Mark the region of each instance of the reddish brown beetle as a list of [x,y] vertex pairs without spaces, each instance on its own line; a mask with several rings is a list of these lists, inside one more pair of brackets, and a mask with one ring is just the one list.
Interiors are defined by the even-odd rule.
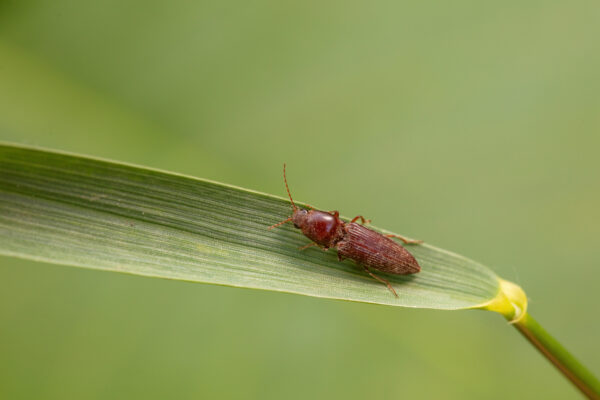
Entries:
[[293,201],[286,178],[285,163],[283,170],[285,186],[293,208],[293,215],[287,219],[269,227],[271,229],[290,221],[306,236],[314,242],[299,249],[303,249],[315,245],[325,250],[335,246],[340,262],[345,258],[353,259],[358,265],[362,266],[371,277],[385,284],[394,295],[398,297],[397,293],[388,281],[373,274],[370,269],[371,268],[387,273],[404,275],[418,273],[421,269],[415,258],[403,247],[389,238],[394,236],[407,244],[423,243],[419,240],[411,240],[398,235],[383,235],[355,222],[360,219],[363,224],[370,222],[362,216],[356,216],[351,222],[346,223],[340,219],[338,211],[325,212],[313,209],[309,210],[298,208]]

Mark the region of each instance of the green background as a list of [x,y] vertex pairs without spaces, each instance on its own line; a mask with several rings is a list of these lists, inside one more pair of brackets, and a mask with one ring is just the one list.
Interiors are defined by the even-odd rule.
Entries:
[[[165,2],[79,1],[0,1],[0,139],[120,160],[215,180],[284,196],[281,167],[285,160],[294,197],[322,209],[338,209],[345,215],[364,214],[378,225],[474,258],[526,289],[532,314],[594,372],[600,373],[599,320],[600,206],[600,6],[594,1],[556,2],[341,2]],[[498,315],[476,311],[453,312],[403,309],[323,300],[291,295],[151,279],[30,262],[0,257],[0,397],[5,399],[208,398],[304,399],[309,398],[578,398],[577,392]]]

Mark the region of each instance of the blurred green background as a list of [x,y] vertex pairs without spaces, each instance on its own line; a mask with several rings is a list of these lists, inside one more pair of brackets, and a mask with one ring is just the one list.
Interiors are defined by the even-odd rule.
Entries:
[[[201,1],[5,1],[0,2],[0,140],[43,146],[170,170],[285,196],[280,167],[286,161],[291,189],[297,199],[350,216],[363,213],[381,227],[412,236],[483,262],[504,278],[520,284],[530,297],[530,310],[537,319],[595,373],[600,373],[599,277],[600,238],[600,5],[593,1],[555,2],[402,1],[349,2]],[[403,309],[323,300],[291,295],[151,279],[0,258],[0,399],[212,398],[304,399],[309,398],[579,398],[577,391],[498,315],[476,311],[451,312]]]

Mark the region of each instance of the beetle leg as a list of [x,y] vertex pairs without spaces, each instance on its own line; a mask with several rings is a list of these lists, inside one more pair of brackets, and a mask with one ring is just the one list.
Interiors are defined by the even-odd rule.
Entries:
[[360,216],[357,216],[351,220],[351,223],[353,223],[359,219],[360,219],[363,225],[371,222],[371,220],[365,219],[362,215],[358,215]]
[[405,243],[406,244],[418,244],[423,243],[423,240],[417,240],[409,239],[399,235],[391,234],[387,234],[384,236],[389,237],[394,237],[399,239]]
[[316,246],[317,244],[318,243],[312,242],[304,246],[298,248],[298,250],[302,251],[303,250],[304,250],[313,246]]
[[363,265],[364,268],[367,273],[372,277],[377,280],[386,285],[389,290],[393,293],[396,298],[398,298],[398,296],[396,292],[392,286],[391,286],[390,282],[382,278],[377,276],[371,272],[367,266]]
[[339,212],[336,210],[332,210],[334,211],[329,211],[329,214],[333,215],[335,218],[339,218]]

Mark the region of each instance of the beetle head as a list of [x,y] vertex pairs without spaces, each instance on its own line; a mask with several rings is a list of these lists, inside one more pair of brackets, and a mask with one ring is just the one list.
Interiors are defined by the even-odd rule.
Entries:
[[292,221],[295,227],[295,228],[300,229],[304,226],[306,225],[309,213],[310,212],[304,209],[296,208],[293,213],[292,217]]

